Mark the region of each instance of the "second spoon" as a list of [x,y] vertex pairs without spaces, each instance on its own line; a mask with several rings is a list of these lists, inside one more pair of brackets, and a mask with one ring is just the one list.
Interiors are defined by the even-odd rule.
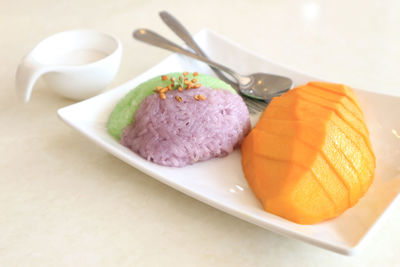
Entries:
[[249,97],[261,100],[267,101],[271,100],[274,96],[281,94],[291,88],[293,84],[292,80],[286,77],[272,74],[262,73],[256,73],[246,76],[239,74],[232,70],[222,65],[202,56],[193,53],[183,48],[152,31],[147,29],[141,29],[134,31],[133,36],[136,39],[149,44],[185,55],[206,63],[223,71],[237,80],[241,93]]

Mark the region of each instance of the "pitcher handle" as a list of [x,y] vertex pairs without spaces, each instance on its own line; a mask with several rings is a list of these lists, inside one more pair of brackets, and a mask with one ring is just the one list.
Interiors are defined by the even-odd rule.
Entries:
[[32,91],[36,82],[39,77],[51,70],[49,68],[39,63],[29,55],[26,55],[22,60],[17,69],[15,83],[16,88],[16,92],[22,101],[27,102],[29,101]]

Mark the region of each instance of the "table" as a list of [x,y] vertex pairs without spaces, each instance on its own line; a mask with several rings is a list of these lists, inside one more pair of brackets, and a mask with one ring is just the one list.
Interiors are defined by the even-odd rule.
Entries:
[[22,104],[14,93],[14,74],[21,57],[28,52],[44,37],[60,31],[78,28],[89,28],[115,34],[123,42],[124,52],[119,73],[108,89],[127,81],[143,72],[167,56],[168,52],[131,40],[131,30],[141,27],[151,28],[172,39],[177,40],[158,17],[158,11],[167,10],[178,17],[194,33],[203,28],[209,28],[261,55],[302,71],[330,80],[345,83],[355,87],[400,96],[400,82],[398,71],[400,67],[400,2],[395,0],[367,1],[261,0],[241,1],[139,1],[117,0],[113,1],[75,0],[45,1],[22,1],[0,0],[1,63],[0,68],[0,156],[0,266],[400,266],[400,232],[396,230],[400,222],[400,206],[395,206],[392,213],[372,237],[370,243],[357,256],[347,257],[278,235],[233,217],[193,199],[162,184],[110,155],[62,123],[56,116],[56,110],[75,102],[56,95],[41,79],[36,85],[30,103]]

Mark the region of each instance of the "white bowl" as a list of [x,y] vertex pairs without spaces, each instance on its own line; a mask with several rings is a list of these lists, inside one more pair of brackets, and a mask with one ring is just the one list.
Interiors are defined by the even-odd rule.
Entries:
[[119,68],[122,54],[122,46],[119,40],[114,36],[92,30],[71,30],[53,35],[43,40],[27,55],[22,60],[17,70],[16,77],[16,87],[17,93],[25,102],[29,101],[34,85],[39,77],[42,76],[52,89],[62,96],[77,100],[82,100],[98,94],[113,80]]

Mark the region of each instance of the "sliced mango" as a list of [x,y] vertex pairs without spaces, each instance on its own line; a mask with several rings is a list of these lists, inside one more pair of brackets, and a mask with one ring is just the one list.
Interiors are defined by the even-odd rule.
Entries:
[[341,214],[350,207],[355,205],[367,191],[372,182],[375,168],[375,158],[362,112],[351,89],[346,86],[316,82],[312,82],[307,85],[299,87],[279,97],[273,99],[250,134],[246,137],[242,145],[242,165],[245,176],[250,186],[266,211],[301,224],[311,224],[333,218]]

